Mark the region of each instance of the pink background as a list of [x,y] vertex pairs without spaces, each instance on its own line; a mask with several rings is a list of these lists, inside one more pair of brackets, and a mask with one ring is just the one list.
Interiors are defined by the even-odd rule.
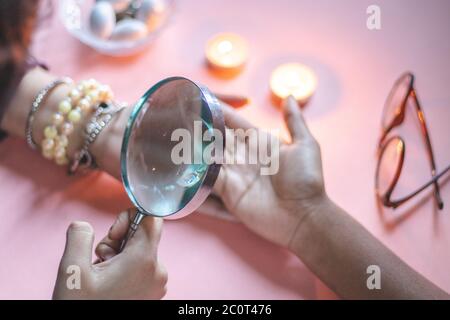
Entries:
[[[166,76],[183,75],[205,84],[217,92],[245,94],[252,98],[252,104],[241,113],[265,128],[284,128],[279,112],[270,104],[268,85],[271,70],[281,62],[298,61],[313,67],[319,78],[319,88],[304,114],[311,129],[321,144],[327,189],[332,198],[410,265],[445,290],[450,291],[450,186],[442,186],[442,195],[446,205],[443,211],[436,210],[433,200],[426,198],[415,206],[395,211],[377,209],[374,193],[375,154],[383,103],[393,82],[403,71],[412,70],[417,77],[417,88],[429,125],[438,165],[441,169],[450,163],[450,60],[450,1],[375,1],[381,8],[382,28],[379,32],[366,29],[366,8],[374,1],[279,1],[179,0],[176,15],[172,24],[146,52],[135,57],[122,59],[105,57],[82,45],[64,31],[55,13],[52,20],[44,22],[36,39],[35,55],[49,63],[54,73],[80,79],[94,77],[111,85],[121,100],[135,101],[150,86]],[[94,226],[98,240],[106,233],[117,213],[129,205],[121,184],[105,174],[98,177],[70,178],[60,169],[29,150],[22,141],[11,138],[0,145],[0,298],[50,299],[68,224],[74,220],[87,220]],[[159,256],[169,271],[168,298],[202,298],[309,299],[333,297],[332,293],[311,274],[304,265],[288,252],[259,238],[243,226],[196,214],[185,219],[165,223]],[[251,48],[250,60],[244,71],[233,80],[221,80],[210,74],[204,65],[204,44],[209,37],[220,31],[237,32],[249,40]],[[426,160],[421,151],[421,140],[409,138],[407,142],[407,163],[399,191],[410,190],[429,177]],[[406,129],[405,136],[415,136]]]

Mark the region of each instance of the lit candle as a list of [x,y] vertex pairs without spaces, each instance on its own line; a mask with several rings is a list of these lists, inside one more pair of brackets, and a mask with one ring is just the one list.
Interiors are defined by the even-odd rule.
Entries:
[[276,103],[279,104],[286,98],[292,94],[297,101],[302,107],[306,104],[315,91],[317,86],[317,78],[312,69],[304,65],[297,63],[289,63],[278,66],[272,73],[270,83],[271,92]]
[[236,74],[242,69],[248,58],[248,45],[245,39],[236,34],[230,33],[222,33],[217,35],[216,35],[209,40],[206,46],[206,58],[209,65],[213,70],[228,74]]

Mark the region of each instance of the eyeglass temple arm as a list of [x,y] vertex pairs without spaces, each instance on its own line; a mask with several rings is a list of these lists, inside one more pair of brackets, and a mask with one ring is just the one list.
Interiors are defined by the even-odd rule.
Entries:
[[[428,182],[423,185],[415,191],[409,195],[403,198],[393,201],[391,201],[397,205],[394,205],[395,208],[399,206],[414,197],[420,193],[428,187],[434,184],[435,185],[437,184],[439,179],[450,170],[450,165],[443,170],[443,171],[436,175]],[[442,203],[442,207],[438,207],[441,209],[443,208],[443,204]]]
[[[431,167],[431,174],[433,178],[436,177],[436,167],[433,150],[430,137],[428,132],[429,132],[426,124],[423,111],[415,90],[413,89],[411,93],[413,95],[418,117],[420,122],[421,126],[422,133],[425,138],[426,146],[427,144],[428,156]],[[436,201],[440,210],[443,208],[443,203],[442,198],[440,194],[440,188],[437,179],[433,179],[431,182],[434,186],[434,193]],[[448,169],[447,168],[444,172]]]

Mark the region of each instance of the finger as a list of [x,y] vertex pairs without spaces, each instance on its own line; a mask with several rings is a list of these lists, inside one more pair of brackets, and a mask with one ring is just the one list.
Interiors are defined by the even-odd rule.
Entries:
[[129,241],[121,253],[117,255],[116,267],[120,269],[135,268],[137,263],[141,265],[147,265],[152,268],[155,266],[158,259],[158,247],[161,235],[162,223],[162,219],[149,216],[147,216],[141,222],[133,237]]
[[67,231],[66,238],[66,243],[65,248],[61,262],[66,266],[73,265],[77,265],[83,268],[91,265],[92,261],[92,252],[94,237],[94,233],[93,229],[89,223],[85,222],[72,222]]
[[236,112],[233,108],[228,105],[224,103],[222,103],[222,110],[224,115],[225,125],[229,128],[236,129],[241,128],[245,130],[256,127],[246,120]]
[[114,257],[118,253],[118,249],[115,248],[117,247],[110,244],[108,244],[108,240],[106,236],[100,243],[98,243],[95,249],[95,253],[98,258],[94,263],[95,264],[100,262],[109,260]]
[[219,196],[220,196],[224,193],[226,185],[227,179],[227,175],[226,170],[228,169],[224,166],[226,165],[222,165],[219,171],[219,173],[213,186],[213,190],[212,192]]
[[108,234],[99,242],[95,250],[97,257],[104,261],[110,259],[118,253],[122,240],[125,236],[129,226],[130,220],[130,215],[129,211],[125,211],[120,213],[117,217],[115,221],[109,230]]
[[213,94],[221,101],[235,108],[239,108],[244,106],[250,103],[250,99],[246,97],[241,95],[231,95],[215,93]]
[[124,238],[126,234],[133,214],[134,217],[134,209],[129,209],[126,211],[124,211],[119,214],[116,220],[110,229],[108,233],[109,240],[110,239],[114,241],[120,241]]
[[205,208],[211,209],[215,208],[217,213],[220,211],[220,206],[224,206],[224,209],[232,207],[233,200],[236,194],[234,189],[231,193],[230,190],[229,181],[228,181],[231,170],[230,171],[226,164],[221,167],[213,188],[213,195],[209,197],[213,201],[209,201],[209,204]]
[[143,219],[141,223],[140,230],[147,237],[141,241],[143,245],[147,246],[152,252],[157,253],[157,248],[159,244],[161,237],[162,232],[163,218],[151,217],[150,216]]
[[283,113],[284,119],[290,134],[293,142],[301,140],[312,136],[307,126],[302,114],[299,106],[295,98],[291,95],[283,101]]

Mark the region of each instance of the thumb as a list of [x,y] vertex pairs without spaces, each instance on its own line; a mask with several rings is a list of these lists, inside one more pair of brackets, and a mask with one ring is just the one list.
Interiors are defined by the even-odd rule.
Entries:
[[78,222],[72,222],[67,231],[65,248],[61,262],[61,264],[66,266],[73,265],[77,265],[83,268],[90,266],[92,262],[92,251],[94,239],[94,232],[92,227],[89,223],[77,221]]

